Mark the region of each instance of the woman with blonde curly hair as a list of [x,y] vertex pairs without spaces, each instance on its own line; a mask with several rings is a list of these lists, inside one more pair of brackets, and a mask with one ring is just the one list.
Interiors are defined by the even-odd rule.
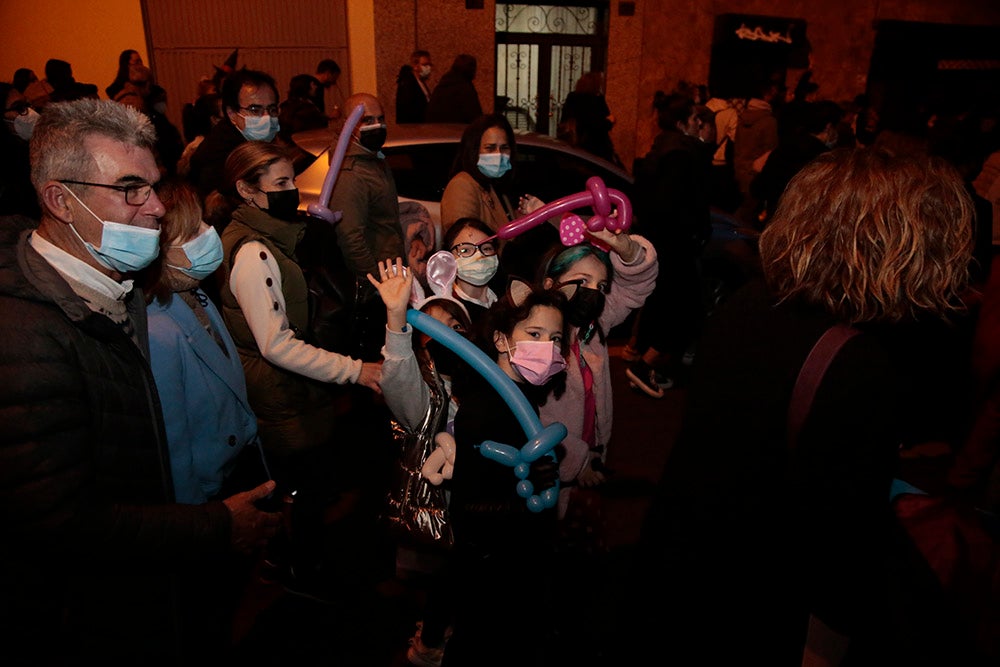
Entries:
[[[890,588],[885,566],[893,528],[888,497],[901,444],[936,438],[935,425],[920,412],[940,413],[954,387],[935,381],[935,366],[950,363],[950,354],[963,354],[958,331],[973,242],[972,205],[956,170],[932,158],[898,157],[866,149],[846,149],[819,156],[792,179],[759,243],[764,277],[736,294],[708,321],[695,364],[682,427],[645,520],[636,570],[641,598],[629,607],[656,610],[635,620],[635,644],[642,650],[643,637],[655,637],[657,654],[677,657],[679,665],[692,655],[704,655],[706,664],[801,665],[810,621],[835,636],[853,664],[949,664],[922,661],[929,655],[957,650],[940,636],[911,636],[903,643],[889,617]],[[861,330],[841,348],[823,377],[793,450],[787,440],[788,404],[797,375],[813,345],[828,328],[841,322]]]
[[773,293],[784,301],[800,301],[820,306],[845,323],[897,321],[926,314],[946,315],[961,307],[960,297],[967,285],[972,238],[973,205],[954,167],[942,160],[895,157],[886,152],[856,151],[821,157],[797,175],[795,186],[787,188],[774,217],[758,241],[765,275]]

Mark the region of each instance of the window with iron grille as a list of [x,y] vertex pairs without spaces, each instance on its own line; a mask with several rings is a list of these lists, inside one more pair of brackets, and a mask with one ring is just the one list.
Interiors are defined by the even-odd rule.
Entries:
[[563,102],[579,78],[588,71],[605,71],[607,35],[607,2],[575,2],[571,4],[540,4],[496,3],[496,110],[505,114],[515,129],[532,130],[554,136]]

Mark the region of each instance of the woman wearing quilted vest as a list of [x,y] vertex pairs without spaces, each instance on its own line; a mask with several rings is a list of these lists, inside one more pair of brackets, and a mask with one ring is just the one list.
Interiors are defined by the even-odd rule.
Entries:
[[[220,296],[224,318],[236,344],[245,373],[249,400],[258,418],[259,432],[275,479],[288,490],[296,491],[296,516],[309,523],[305,516],[314,511],[318,515],[334,498],[339,471],[333,438],[338,423],[343,423],[343,410],[331,386],[355,383],[379,391],[380,364],[368,363],[311,345],[304,338],[309,316],[307,284],[296,258],[296,248],[305,231],[305,222],[298,218],[298,195],[292,161],[282,148],[266,142],[249,141],[232,150],[225,167],[226,196],[236,207],[222,235],[225,274]],[[295,524],[293,533],[307,541],[307,531]],[[299,567],[296,576],[304,576],[307,568]]]

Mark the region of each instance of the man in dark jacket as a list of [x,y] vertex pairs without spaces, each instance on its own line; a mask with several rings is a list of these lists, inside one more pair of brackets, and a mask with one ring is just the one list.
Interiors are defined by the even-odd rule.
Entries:
[[384,340],[385,308],[375,290],[371,288],[366,276],[378,272],[378,262],[403,256],[405,243],[399,219],[399,207],[395,182],[381,151],[387,132],[383,107],[379,99],[368,93],[355,93],[344,102],[345,117],[349,117],[355,107],[364,106],[364,112],[354,130],[330,199],[329,209],[342,212],[342,219],[334,229],[340,257],[333,261],[342,262],[356,281],[359,309],[364,315],[365,326],[358,325],[357,333],[360,340],[360,349],[350,350],[350,355],[368,361],[378,360]]
[[[655,247],[660,261],[660,269],[654,290],[644,303],[636,330],[636,347],[643,355],[625,371],[630,382],[651,397],[662,398],[664,389],[675,386],[681,381],[683,356],[696,339],[704,315],[699,261],[704,247],[711,235],[709,184],[712,146],[697,138],[701,125],[694,100],[680,94],[666,95],[658,91],[654,101],[660,132],[646,156],[635,161],[635,209],[639,228]],[[665,377],[657,378],[657,369],[665,370]]]
[[222,89],[223,118],[211,130],[191,157],[189,178],[203,199],[223,184],[225,162],[232,150],[247,140],[273,141],[279,132],[279,95],[274,79],[268,74],[252,70],[243,69],[225,78]]
[[764,226],[774,214],[779,200],[789,181],[807,164],[815,158],[836,146],[838,138],[837,126],[843,114],[841,107],[836,102],[826,100],[804,103],[797,125],[779,140],[777,148],[770,153],[763,167],[750,184],[750,192],[761,207],[758,217]]
[[474,83],[478,63],[473,55],[459,54],[455,59],[450,69],[441,79],[431,94],[425,114],[425,121],[436,123],[470,123],[484,113]]
[[[138,111],[113,102],[87,99],[49,106],[35,128],[31,149],[32,175],[42,208],[40,223],[18,216],[0,219],[0,395],[4,428],[0,430],[0,512],[5,527],[4,548],[0,557],[0,626],[8,656],[29,656],[36,664],[191,664],[206,656],[205,643],[191,641],[190,619],[209,591],[191,591],[190,580],[235,552],[251,553],[277,531],[280,515],[261,512],[252,503],[273,491],[273,481],[221,501],[196,506],[175,504],[164,426],[150,366],[144,299],[125,276],[149,263],[158,253],[159,222],[165,210],[152,187],[161,178],[152,150],[155,134],[149,120]],[[184,595],[197,592],[198,602]]]
[[411,60],[410,64],[402,66],[397,77],[397,86],[395,107],[397,124],[418,123],[424,122],[426,109],[431,95],[427,82],[432,72],[432,64],[429,52],[425,50],[415,50],[411,55]]
[[244,68],[227,77],[223,83],[222,92],[223,119],[215,124],[191,157],[189,179],[196,188],[203,199],[223,185],[225,162],[232,150],[246,141],[258,140],[277,143],[287,148],[294,165],[296,174],[300,173],[315,159],[291,141],[280,136],[278,92],[274,79],[268,73]]

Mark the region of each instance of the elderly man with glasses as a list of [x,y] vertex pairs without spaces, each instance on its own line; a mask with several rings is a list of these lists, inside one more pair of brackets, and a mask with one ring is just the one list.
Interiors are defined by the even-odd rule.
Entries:
[[40,222],[19,215],[0,219],[0,391],[4,428],[0,430],[0,512],[6,528],[0,559],[0,620],[11,655],[30,655],[38,663],[183,664],[226,653],[231,634],[210,636],[192,622],[207,602],[222,599],[229,593],[214,588],[205,576],[237,553],[251,555],[277,531],[281,515],[258,511],[254,504],[273,490],[273,481],[224,500],[200,505],[175,504],[164,423],[150,365],[144,298],[130,277],[159,255],[159,221],[165,210],[154,189],[160,175],[152,150],[155,134],[146,116],[116,102],[87,99],[49,105],[36,124],[31,146],[32,179],[42,208]]

